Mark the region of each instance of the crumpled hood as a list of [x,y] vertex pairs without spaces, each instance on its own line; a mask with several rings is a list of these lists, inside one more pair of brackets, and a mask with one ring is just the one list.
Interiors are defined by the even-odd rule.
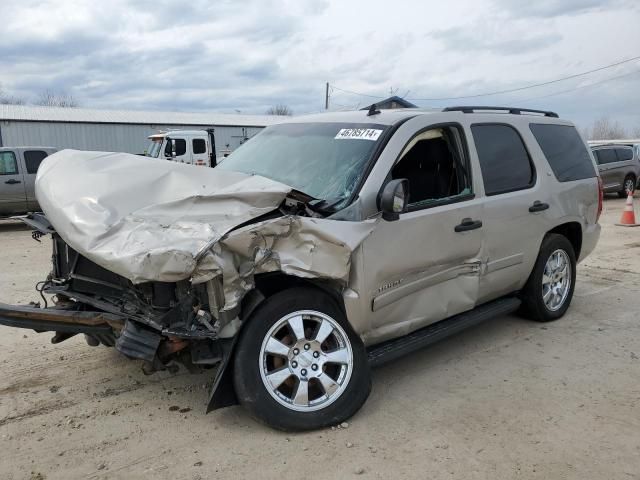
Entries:
[[151,281],[174,282],[191,278],[195,284],[222,274],[227,309],[232,308],[253,285],[253,275],[260,272],[280,270],[297,276],[333,278],[346,282],[349,274],[351,253],[372,230],[374,221],[350,222],[289,216],[266,220],[231,231],[236,227],[278,208],[292,188],[267,178],[236,172],[193,166],[129,154],[64,150],[47,158],[39,168],[35,188],[38,201],[51,224],[68,245],[95,263],[136,283]]
[[67,244],[94,262],[137,283],[150,280],[176,281],[188,278],[194,270],[197,257],[209,246],[234,227],[276,209],[291,190],[288,186],[262,177],[215,169],[193,166],[128,154],[64,150],[48,157],[40,167],[36,180],[36,196],[46,216]]

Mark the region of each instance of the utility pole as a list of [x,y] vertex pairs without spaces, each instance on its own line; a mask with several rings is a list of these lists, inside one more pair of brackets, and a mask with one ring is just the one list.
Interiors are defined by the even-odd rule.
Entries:
[[329,82],[326,82],[325,97],[325,110],[328,110],[329,106]]

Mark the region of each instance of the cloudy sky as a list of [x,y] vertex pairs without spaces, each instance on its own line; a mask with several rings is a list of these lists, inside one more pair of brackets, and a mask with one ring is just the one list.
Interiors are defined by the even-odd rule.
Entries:
[[[390,92],[412,99],[436,99],[507,90],[552,80],[640,56],[640,0],[461,0],[440,1],[310,0],[190,0],[111,0],[103,2],[62,0],[42,1],[0,1],[0,18],[4,19],[0,37],[0,83],[5,93],[32,101],[46,88],[71,94],[85,107],[161,110],[261,113],[276,102],[289,105],[297,114],[322,110],[324,106],[324,90],[326,81],[332,84],[331,106],[335,109],[361,107]],[[640,126],[640,59],[590,74],[544,86],[501,95],[455,100],[412,100],[419,105],[439,107],[454,104],[504,104],[553,109],[584,126],[604,114],[631,127]]]

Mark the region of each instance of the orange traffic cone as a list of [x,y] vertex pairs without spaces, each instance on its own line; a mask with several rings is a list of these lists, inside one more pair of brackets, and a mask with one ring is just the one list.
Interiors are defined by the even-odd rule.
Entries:
[[633,202],[633,191],[627,191],[628,195],[624,209],[621,218],[620,223],[615,224],[619,226],[632,227],[640,226],[640,224],[636,223]]

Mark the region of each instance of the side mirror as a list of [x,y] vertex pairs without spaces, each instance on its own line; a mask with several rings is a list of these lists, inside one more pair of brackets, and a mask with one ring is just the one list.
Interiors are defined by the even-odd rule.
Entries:
[[399,219],[399,215],[406,211],[408,202],[409,184],[407,179],[396,179],[388,182],[383,188],[380,199],[380,206],[382,213],[382,219],[389,221],[394,221]]

